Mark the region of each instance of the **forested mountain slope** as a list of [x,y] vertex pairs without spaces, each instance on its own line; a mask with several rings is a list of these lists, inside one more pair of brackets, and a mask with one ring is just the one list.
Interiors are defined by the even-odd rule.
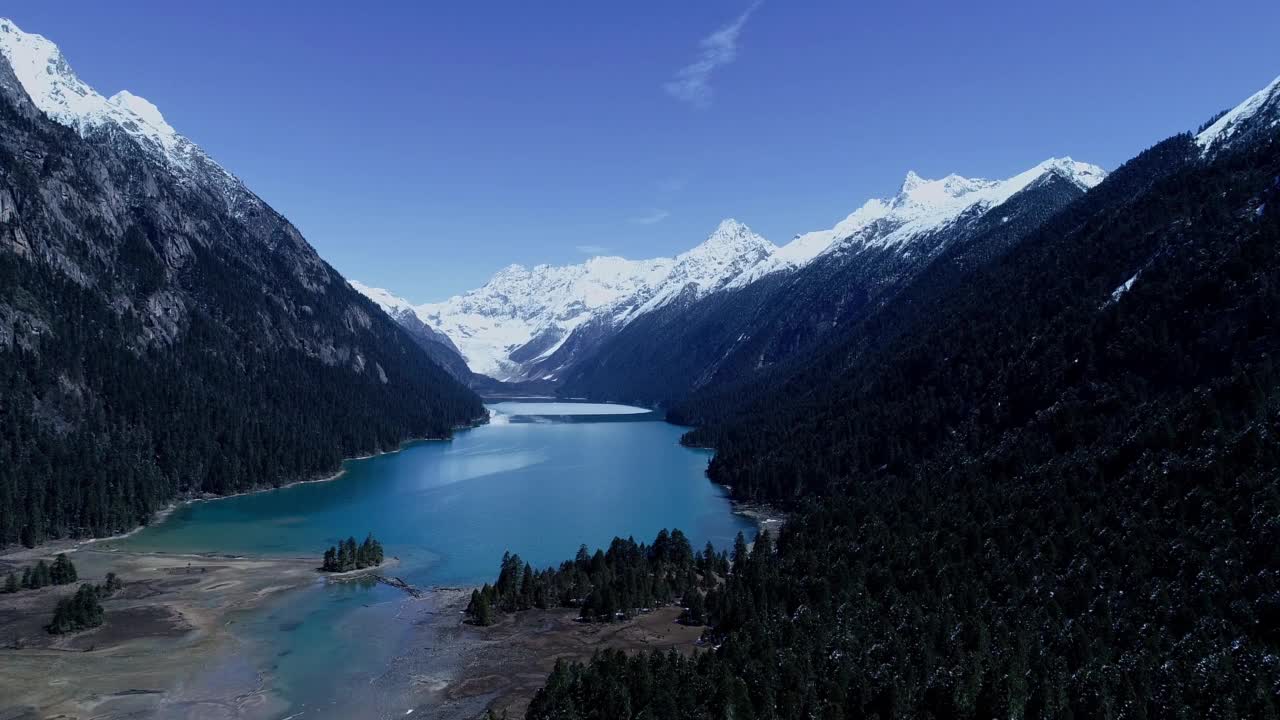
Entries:
[[742,287],[710,295],[690,303],[673,304],[637,318],[603,344],[588,361],[578,365],[560,387],[564,395],[606,398],[672,407],[687,399],[692,391],[712,392],[724,386],[769,384],[792,363],[802,364],[915,283],[920,273],[943,257],[951,270],[961,274],[1003,253],[1034,228],[1086,191],[1093,177],[1081,178],[1073,162],[1052,160],[1028,172],[1034,179],[1021,184],[1019,190],[995,205],[974,204],[947,221],[922,228],[904,238],[887,241],[901,226],[882,217],[846,237],[835,240],[835,247],[795,270],[768,273]]
[[355,281],[349,281],[350,286],[358,292],[373,301],[379,308],[404,329],[431,358],[457,380],[471,387],[485,379],[471,371],[456,345],[445,335],[430,327],[419,318],[411,305],[406,301],[378,288],[372,288]]
[[1180,135],[1147,150],[994,262],[940,294],[904,298],[846,345],[833,348],[804,372],[732,409],[724,426],[696,434],[720,448],[710,473],[741,497],[784,502],[795,510],[774,549],[767,541],[735,564],[725,586],[708,594],[708,650],[694,658],[605,654],[585,666],[560,665],[530,708],[529,717],[858,718],[1277,717],[1280,680],[1280,374],[1275,361],[1280,344],[1280,114],[1253,113],[1226,144]]
[[[295,228],[168,125],[150,103],[124,93],[107,100],[79,81],[51,43],[0,21],[0,366],[0,544],[117,532],[134,526],[176,495],[193,492],[225,493],[334,471],[342,457],[389,448],[410,437],[441,437],[485,414],[478,398],[427,358],[408,336],[315,254]],[[22,81],[11,64],[25,68]]]

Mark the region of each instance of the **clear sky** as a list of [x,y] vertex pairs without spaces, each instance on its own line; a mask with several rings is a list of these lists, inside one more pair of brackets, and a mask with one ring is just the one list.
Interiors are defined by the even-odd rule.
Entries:
[[298,226],[321,254],[344,274],[422,303],[475,287],[503,265],[576,262],[595,252],[639,258],[673,254],[697,244],[724,216],[736,217],[780,245],[799,232],[831,226],[870,197],[893,194],[908,168],[930,178],[949,174],[1005,178],[1054,154],[1112,168],[1143,148],[1235,104],[1280,74],[1280,2],[1094,2],[916,3],[739,1],[489,2],[96,2],[6,0],[0,14],[57,42],[80,76],[107,96],[125,88],[154,102],[177,129],[192,138]]

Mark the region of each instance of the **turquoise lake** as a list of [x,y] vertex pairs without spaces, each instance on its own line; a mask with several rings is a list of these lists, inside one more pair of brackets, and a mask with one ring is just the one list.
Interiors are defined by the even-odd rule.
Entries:
[[[118,543],[124,549],[173,553],[213,552],[255,556],[315,556],[348,535],[361,539],[371,531],[400,562],[392,573],[419,587],[476,585],[494,579],[503,551],[512,550],[539,567],[571,558],[580,545],[603,548],[615,535],[647,542],[662,528],[681,528],[698,549],[708,541],[723,549],[730,546],[736,533],[754,534],[754,523],[733,513],[724,491],[707,480],[704,473],[711,453],[678,445],[683,429],[658,420],[652,413],[608,405],[504,402],[491,404],[492,423],[458,433],[452,440],[415,442],[394,453],[347,461],[339,478],[242,496],[183,505],[164,520]],[[272,678],[273,692],[300,711],[323,709],[340,714],[339,688],[357,686],[368,671],[385,663],[398,652],[396,630],[386,617],[403,597],[400,591],[380,585],[318,583],[314,587],[299,591],[239,619],[240,633],[252,640],[243,667],[213,669],[218,672],[240,672],[266,666]],[[335,676],[334,657],[342,657],[351,677]]]

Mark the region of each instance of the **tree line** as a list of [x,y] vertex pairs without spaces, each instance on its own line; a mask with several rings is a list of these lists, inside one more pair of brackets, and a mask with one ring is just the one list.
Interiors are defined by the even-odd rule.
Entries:
[[1207,159],[1185,134],[1145,151],[988,268],[937,296],[906,294],[784,384],[707,413],[695,439],[717,445],[711,474],[743,497],[785,504],[793,513],[775,543],[758,542],[746,563],[734,561],[708,610],[707,651],[694,655],[601,653],[588,663],[560,663],[528,709],[530,720],[629,718],[1029,718],[1280,717],[1280,577],[1280,442],[1280,324],[1280,143],[1273,137],[1241,151]]
[[[662,529],[651,544],[638,543],[632,538],[614,538],[608,549],[590,553],[585,545],[580,547],[574,559],[539,571],[515,554],[504,553],[496,582],[473,591],[465,615],[476,625],[492,625],[497,614],[555,607],[579,608],[583,620],[610,622],[631,617],[638,611],[684,602],[695,609],[683,615],[686,621],[700,625],[704,617],[704,594],[712,591],[728,571],[730,560],[726,553],[716,551],[709,542],[704,550],[695,552],[683,531]],[[739,534],[737,544],[745,550],[745,539]]]
[[[7,94],[0,97],[0,193],[15,200],[0,227],[0,237],[27,237],[33,249],[28,255],[0,248],[0,485],[0,545],[113,534],[137,527],[174,498],[195,494],[227,494],[332,473],[344,458],[394,448],[409,438],[442,437],[485,415],[481,401],[432,362],[408,335],[309,251],[287,222],[263,206],[241,216],[194,184],[179,181],[124,144],[84,139],[40,115],[26,116]],[[80,208],[72,214],[53,206],[55,196]]]
[[59,553],[51,565],[40,559],[35,566],[22,568],[21,580],[15,571],[8,572],[3,586],[0,590],[5,593],[14,593],[23,590],[31,590],[38,589],[51,585],[62,585],[77,582],[78,576],[75,566],[64,553]]

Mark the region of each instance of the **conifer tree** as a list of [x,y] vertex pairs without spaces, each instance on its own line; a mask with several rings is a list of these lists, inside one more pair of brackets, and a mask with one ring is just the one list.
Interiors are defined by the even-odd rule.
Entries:
[[65,554],[61,553],[56,556],[52,565],[49,570],[49,574],[52,584],[59,585],[76,582],[77,578],[77,573],[75,567]]
[[96,627],[102,624],[104,615],[97,590],[89,584],[80,586],[73,596],[61,599],[57,604],[53,618],[46,628],[50,634],[61,634]]

